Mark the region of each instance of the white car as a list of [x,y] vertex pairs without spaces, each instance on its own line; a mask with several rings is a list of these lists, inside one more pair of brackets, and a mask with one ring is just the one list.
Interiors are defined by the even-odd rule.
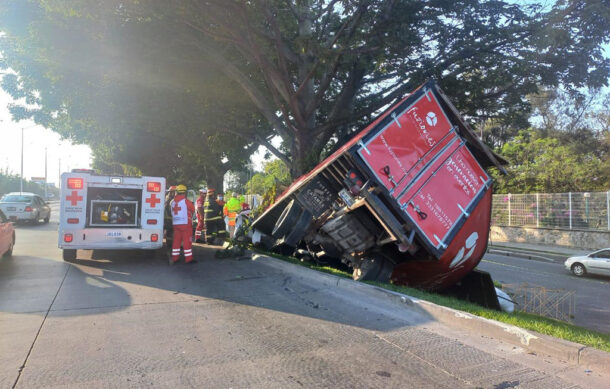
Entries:
[[51,209],[47,203],[37,194],[25,192],[12,192],[3,196],[0,200],[0,208],[10,221],[28,221],[36,224],[40,219],[44,219],[44,223],[48,223],[50,218]]
[[610,248],[605,248],[586,255],[571,257],[566,260],[564,264],[567,270],[571,271],[575,275],[580,277],[588,273],[603,275],[610,275]]

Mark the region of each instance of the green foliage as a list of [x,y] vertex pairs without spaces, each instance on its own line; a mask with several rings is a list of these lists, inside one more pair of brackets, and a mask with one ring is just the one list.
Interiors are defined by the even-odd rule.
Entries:
[[[12,192],[20,192],[20,177],[17,175],[10,174],[7,172],[0,172],[0,196],[7,193]],[[26,192],[36,193],[44,198],[44,186],[37,183],[25,180],[23,182],[23,191]],[[47,193],[51,193],[55,195],[55,198],[57,198],[59,194],[58,188],[53,187],[47,187]]]
[[524,193],[547,192],[547,193],[585,191],[604,191],[610,187],[610,172],[608,168],[608,153],[601,157],[593,150],[580,150],[578,142],[565,144],[555,137],[542,137],[539,130],[531,129],[527,131],[522,131],[515,138],[504,145],[501,150],[501,154],[509,160],[508,175],[504,176],[493,171],[496,181],[496,192],[501,193]]
[[247,194],[263,194],[268,192],[276,185],[279,189],[280,194],[292,181],[290,172],[285,163],[280,160],[272,160],[274,161],[267,162],[264,167],[264,171],[260,173],[256,173],[246,185]]
[[[143,19],[132,25],[114,11],[113,2],[7,1],[0,4],[0,22],[4,35],[0,37],[1,69],[15,69],[19,74],[3,76],[2,87],[16,99],[24,98],[27,105],[19,103],[10,108],[15,120],[31,118],[74,142],[89,144],[94,152],[94,166],[108,172],[138,173],[166,176],[170,182],[181,182],[192,185],[206,179],[221,184],[224,173],[233,166],[239,166],[247,160],[255,144],[246,138],[233,135],[229,130],[247,135],[251,130],[265,134],[266,128],[242,92],[219,71],[214,70],[187,45],[176,43],[176,36],[166,34],[161,25],[152,26]],[[168,47],[183,50],[179,60],[168,53]]]
[[[4,78],[3,89],[32,105],[12,108],[15,118],[32,118],[71,139],[105,151],[97,158],[135,166],[147,173],[197,181],[207,174],[221,176],[229,167],[236,168],[254,145],[262,144],[287,164],[295,177],[317,164],[322,154],[345,141],[379,109],[401,97],[428,78],[436,77],[461,112],[478,121],[490,119],[523,128],[530,103],[523,98],[541,86],[574,88],[607,85],[610,64],[600,49],[610,38],[610,24],[607,1],[560,0],[548,8],[529,2],[523,6],[510,1],[446,0],[431,2],[380,0],[332,1],[257,1],[211,0],[206,2],[154,0],[30,0],[4,0],[0,9],[2,69],[13,68],[20,76]],[[275,149],[267,143],[272,134],[282,137],[286,149]],[[230,167],[217,162],[227,156]]]

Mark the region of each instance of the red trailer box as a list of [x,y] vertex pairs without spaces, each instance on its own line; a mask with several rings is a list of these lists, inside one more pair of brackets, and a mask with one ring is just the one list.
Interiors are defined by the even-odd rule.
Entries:
[[441,289],[451,286],[468,274],[479,262],[486,248],[490,222],[492,181],[485,169],[493,165],[503,170],[497,158],[476,136],[434,81],[429,81],[387,111],[309,173],[295,181],[253,224],[255,238],[278,250],[289,247],[319,260],[337,258],[352,268],[355,279],[393,280],[398,283],[430,289]]

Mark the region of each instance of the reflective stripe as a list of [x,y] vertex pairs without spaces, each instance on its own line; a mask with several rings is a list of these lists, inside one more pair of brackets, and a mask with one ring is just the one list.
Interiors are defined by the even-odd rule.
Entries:
[[184,257],[185,255],[185,257],[189,257],[193,255],[192,253],[185,253]]

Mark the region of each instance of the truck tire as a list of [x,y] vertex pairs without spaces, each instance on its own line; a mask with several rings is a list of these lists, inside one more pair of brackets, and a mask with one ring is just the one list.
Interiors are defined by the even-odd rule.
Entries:
[[296,223],[301,212],[301,208],[295,200],[291,200],[282,212],[276,223],[274,228],[272,232],[272,236],[279,239],[283,237],[293,228]]
[[45,224],[49,223],[50,217],[50,212],[45,219],[44,217],[44,222]]
[[377,279],[381,272],[383,268],[384,264],[384,259],[379,256],[370,256],[363,259],[358,266],[354,266],[352,278],[357,281],[372,281]]
[[376,281],[380,282],[387,283],[390,281],[395,265],[393,262],[386,258],[383,259],[382,267],[379,273],[376,278]]
[[284,240],[284,243],[292,247],[297,247],[298,244],[303,238],[307,229],[311,223],[313,215],[308,211],[304,210],[299,217],[298,220],[294,225],[292,229],[286,236]]
[[63,249],[62,256],[64,261],[72,261],[76,260],[77,254],[77,250],[75,249]]

